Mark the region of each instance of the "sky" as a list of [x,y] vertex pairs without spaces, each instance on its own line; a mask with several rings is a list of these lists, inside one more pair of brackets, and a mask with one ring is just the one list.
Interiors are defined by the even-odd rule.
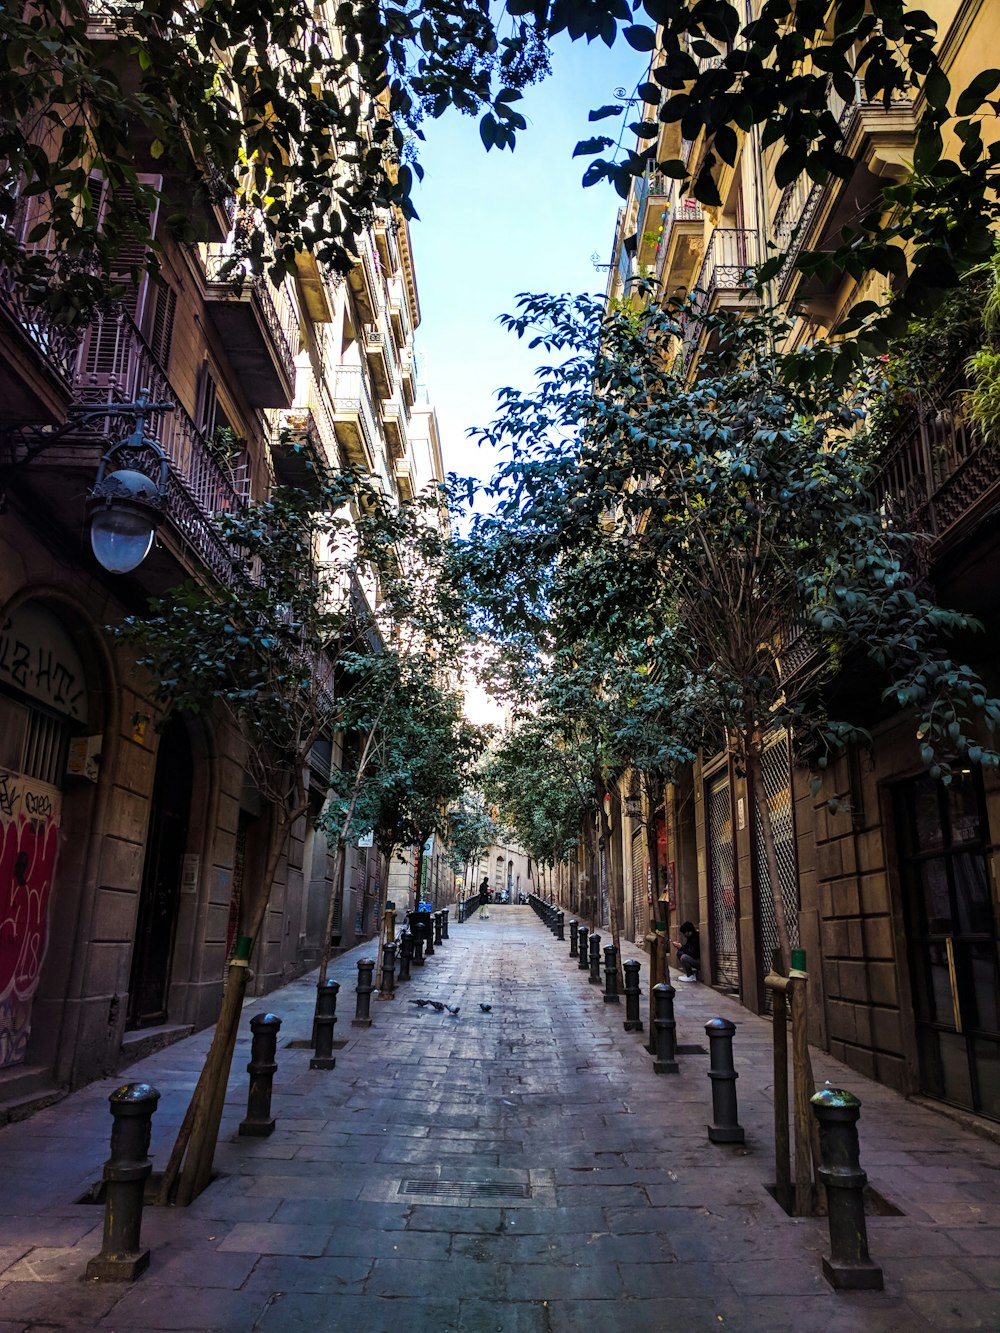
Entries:
[[503,385],[529,387],[539,354],[499,327],[498,315],[514,310],[517,292],[604,292],[608,273],[594,265],[609,263],[620,198],[606,181],[584,190],[580,182],[589,158],[571,156],[576,142],[598,133],[617,134],[622,124],[638,114],[588,125],[588,110],[615,101],[615,88],[626,87],[630,96],[644,76],[648,59],[620,41],[614,47],[563,40],[555,46],[552,75],[539,86],[528,90],[517,106],[528,122],[513,152],[483,149],[476,119],[450,112],[425,126],[427,140],[418,153],[426,178],[415,188],[414,201],[421,218],[410,225],[422,321],[415,338],[421,378],[438,413],[446,470],[488,478],[495,460],[465,437],[468,428],[486,425],[494,414],[496,390]]

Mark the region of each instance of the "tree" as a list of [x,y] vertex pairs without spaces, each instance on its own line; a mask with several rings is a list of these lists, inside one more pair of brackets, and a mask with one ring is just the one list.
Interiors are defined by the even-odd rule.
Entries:
[[449,811],[446,839],[448,863],[456,874],[461,871],[463,882],[463,897],[468,887],[469,868],[480,860],[482,853],[501,839],[502,833],[494,818],[485,807],[483,797],[479,791],[466,788]]
[[[337,873],[343,875],[343,848],[355,822],[355,808],[373,767],[381,719],[399,694],[402,682],[400,660],[407,649],[435,642],[443,653],[450,651],[463,631],[454,618],[460,602],[447,590],[448,536],[437,523],[439,495],[395,507],[353,473],[322,476],[312,492],[277,488],[269,498],[216,521],[234,554],[234,579],[209,589],[189,583],[151,604],[149,615],[128,617],[117,633],[138,647],[138,665],[151,672],[163,710],[222,711],[245,743],[247,775],[269,809],[270,829],[258,862],[245,870],[247,913],[240,932],[249,939],[250,957],[265,921],[275,873],[293,825],[311,813],[305,774],[315,745],[346,731],[364,730],[363,743],[346,773],[335,768],[331,776],[340,799]],[[186,1203],[204,1186],[210,1175],[247,972],[239,962],[232,964],[213,1041],[164,1176],[160,1195]],[[358,573],[377,580],[382,598],[373,614],[358,582]]]
[[[776,351],[786,327],[775,315],[703,315],[716,349],[704,358],[694,384],[673,370],[683,319],[700,318],[684,304],[633,312],[606,311],[596,298],[523,297],[509,327],[543,347],[550,357],[534,393],[505,390],[498,419],[482,434],[512,455],[497,479],[498,513],[480,525],[478,541],[495,547],[501,583],[520,580],[524,596],[504,595],[510,605],[546,619],[574,664],[587,661],[581,644],[627,645],[665,682],[662,740],[676,755],[720,734],[750,778],[757,809],[782,958],[789,966],[790,940],[760,762],[768,733],[787,728],[816,773],[815,790],[832,755],[862,732],[854,719],[832,716],[833,687],[843,666],[864,659],[877,671],[886,705],[913,709],[921,756],[933,775],[949,780],[950,756],[992,767],[999,758],[987,739],[1000,719],[1000,707],[972,669],[950,658],[946,637],[975,627],[970,618],[937,605],[918,590],[907,563],[917,537],[890,525],[881,497],[872,493],[866,449],[855,431],[865,407],[865,381],[833,385],[817,350],[808,380],[791,383]],[[485,618],[502,624],[502,608],[487,588]],[[669,632],[658,641],[649,636],[649,609]],[[577,717],[585,711],[589,686],[567,710]]]

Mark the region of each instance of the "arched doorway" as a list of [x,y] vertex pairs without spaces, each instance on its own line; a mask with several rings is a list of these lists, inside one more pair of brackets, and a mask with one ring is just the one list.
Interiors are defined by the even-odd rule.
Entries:
[[186,726],[180,718],[171,718],[164,727],[158,750],[130,976],[127,1027],[133,1030],[166,1022],[171,963],[184,856],[186,851],[193,779],[193,758]]
[[[28,599],[0,617],[0,1068],[25,1063],[32,1026],[32,1012],[48,947],[65,786],[71,742],[88,728],[88,694],[85,668],[73,637],[62,621],[40,601]],[[84,744],[78,772],[89,778],[91,773]]]

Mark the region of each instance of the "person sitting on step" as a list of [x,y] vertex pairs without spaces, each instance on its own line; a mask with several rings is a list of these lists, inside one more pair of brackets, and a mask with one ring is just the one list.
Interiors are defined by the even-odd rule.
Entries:
[[677,950],[677,962],[683,974],[677,978],[680,982],[695,982],[700,964],[700,947],[699,932],[693,923],[686,921],[678,928],[683,939],[671,941]]

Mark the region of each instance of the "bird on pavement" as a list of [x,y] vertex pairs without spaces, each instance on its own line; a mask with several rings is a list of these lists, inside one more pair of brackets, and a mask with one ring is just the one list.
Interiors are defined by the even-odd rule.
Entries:
[[444,1003],[432,1000],[428,1002],[435,1011],[439,1013],[444,1011],[446,1007]]
[[460,1006],[453,1006],[447,1005],[445,1006],[451,1016],[457,1016],[460,1011]]
[[491,1012],[492,1008],[491,1004],[480,1003],[479,1006],[480,1010],[484,1013],[488,1013]]
[[428,1005],[430,1001],[423,999],[410,999],[408,1002],[416,1005],[422,1008]]

